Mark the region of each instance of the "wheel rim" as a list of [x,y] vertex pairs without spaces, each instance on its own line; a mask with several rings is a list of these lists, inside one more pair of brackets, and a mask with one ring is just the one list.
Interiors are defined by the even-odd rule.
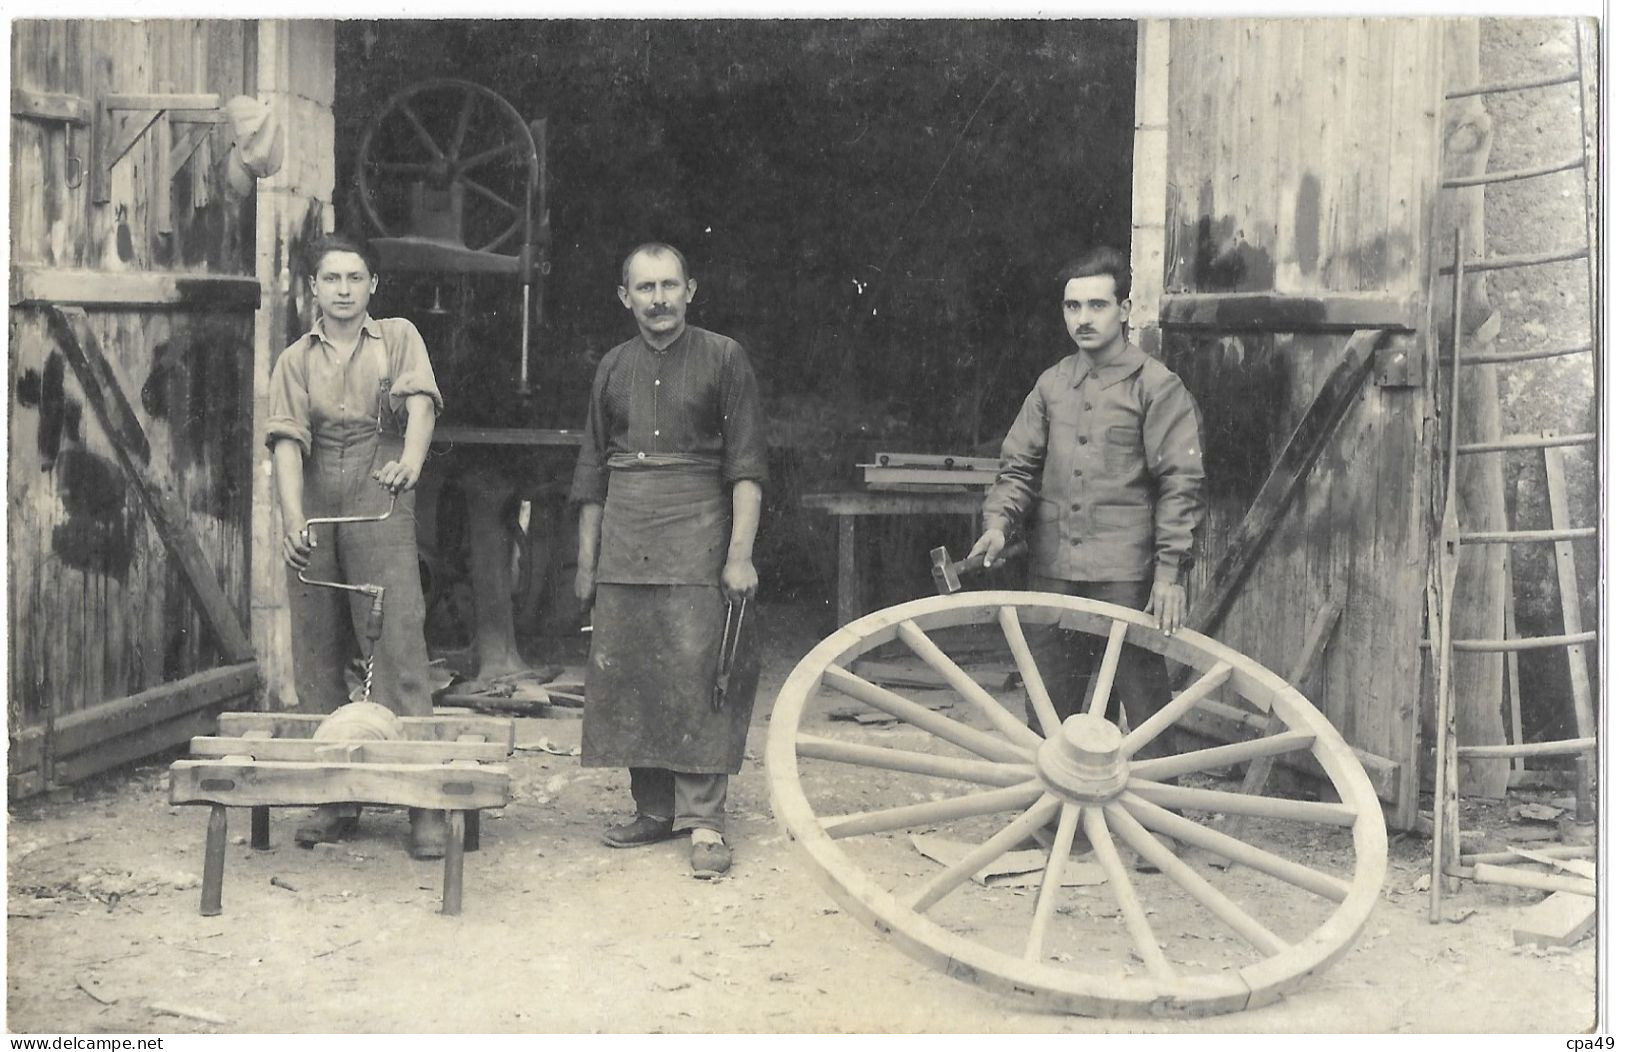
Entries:
[[[1285,681],[1239,653],[1188,630],[1164,638],[1146,614],[1090,600],[1041,593],[983,592],[920,600],[868,615],[838,630],[809,652],[791,673],[775,702],[766,756],[774,814],[836,899],[909,954],[960,979],[1050,1008],[1090,1015],[1197,1015],[1239,1010],[1271,1001],[1337,959],[1353,942],[1382,889],[1387,844],[1380,804],[1359,762],[1325,717]],[[1025,637],[1034,625],[1056,623],[1106,640],[1097,688],[1078,714],[1061,723],[1033,666]],[[1310,754],[1338,793],[1335,804],[1256,797],[1177,785],[1174,778],[1253,758],[1296,751]],[[1101,717],[1117,659],[1125,643],[1156,651],[1197,674],[1157,717],[1124,736]],[[1222,688],[1285,724],[1255,740],[1148,760],[1133,757],[1184,713]],[[977,625],[1002,636],[1042,727],[1038,734],[940,650],[930,632]],[[984,889],[967,897],[971,874],[1048,827],[1055,830],[1028,917],[988,921],[1000,903]],[[953,689],[957,719],[850,673],[855,659],[897,639]],[[899,727],[927,735],[924,750],[842,740],[807,720],[835,696],[899,718]],[[1170,811],[1171,806],[1195,813],[1247,813],[1254,829],[1264,816],[1314,849],[1338,857],[1347,877],[1303,864],[1238,832],[1236,839]],[[909,855],[892,835],[942,828],[976,828],[970,853],[942,869],[896,882],[872,874]],[[881,787],[928,784],[945,791],[922,803],[820,815],[809,795],[828,801],[856,781]],[[1180,941],[1177,952],[1159,944],[1196,935],[1170,929],[1159,912],[1195,917],[1246,950],[1239,962],[1215,964]],[[1105,882],[1076,891],[1062,887],[1073,839],[1090,845]],[[1232,860],[1223,875],[1172,856],[1146,829]],[[1051,950],[1104,937],[1117,942],[1118,960]],[[1125,845],[1159,866],[1153,876],[1132,872],[1119,854]],[[1313,914],[1294,905],[1287,935],[1280,934],[1277,901],[1320,903]],[[1091,919],[1090,903],[1117,907],[1116,920]],[[1272,915],[1267,924],[1248,912],[1260,903]]]
[[539,180],[539,158],[526,121],[513,106],[489,87],[453,78],[439,78],[416,84],[393,95],[363,130],[357,153],[356,176],[359,203],[370,224],[383,236],[397,236],[405,230],[398,214],[385,215],[375,198],[384,184],[420,179],[442,190],[455,184],[464,194],[466,246],[479,252],[514,255],[525,240],[524,224],[529,217],[529,195]]

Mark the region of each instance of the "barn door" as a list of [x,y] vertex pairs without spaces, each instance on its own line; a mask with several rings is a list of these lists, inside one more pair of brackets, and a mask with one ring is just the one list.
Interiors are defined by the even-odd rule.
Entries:
[[[1141,331],[1191,389],[1203,413],[1211,509],[1193,577],[1195,626],[1293,678],[1359,752],[1394,822],[1409,827],[1416,816],[1419,696],[1424,672],[1424,610],[1434,439],[1429,421],[1431,214],[1437,181],[1439,72],[1438,22],[1394,19],[1291,20],[1229,19],[1148,23],[1142,33],[1135,266]],[[1219,703],[1197,714],[1196,730],[1222,738],[1254,734]]]
[[177,744],[208,729],[222,706],[252,704],[258,677],[247,635],[252,447],[253,324],[261,293],[255,277],[253,181],[230,171],[231,130],[221,105],[254,89],[255,26],[244,21],[15,21],[12,46],[9,523],[9,777],[14,797],[65,783]]

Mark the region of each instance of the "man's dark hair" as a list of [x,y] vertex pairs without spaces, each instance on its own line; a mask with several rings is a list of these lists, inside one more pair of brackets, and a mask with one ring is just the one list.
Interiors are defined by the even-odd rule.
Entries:
[[682,252],[670,244],[659,242],[646,242],[631,250],[623,260],[621,271],[621,284],[624,288],[628,282],[630,262],[636,256],[641,254],[654,255],[670,254],[677,259],[685,282],[691,278],[686,258]]
[[376,253],[365,239],[340,233],[323,235],[307,245],[305,257],[309,276],[314,277],[319,271],[322,260],[328,254],[334,252],[354,253],[362,258],[370,276],[375,276],[379,273]]
[[1058,273],[1058,281],[1064,286],[1073,279],[1104,275],[1109,275],[1114,279],[1116,298],[1119,303],[1128,298],[1130,293],[1132,273],[1128,260],[1122,252],[1110,246],[1097,246],[1069,263]]

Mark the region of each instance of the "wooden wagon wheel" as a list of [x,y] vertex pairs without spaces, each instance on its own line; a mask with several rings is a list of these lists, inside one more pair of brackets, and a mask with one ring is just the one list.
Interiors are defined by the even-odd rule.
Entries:
[[366,218],[382,236],[412,234],[407,221],[409,189],[418,185],[438,192],[455,191],[463,198],[462,231],[466,246],[479,252],[515,255],[528,240],[526,226],[531,220],[531,204],[539,179],[539,158],[535,142],[523,117],[501,95],[479,84],[443,77],[418,83],[393,95],[363,130],[357,153],[356,174],[359,201]]
[[[1308,699],[1256,662],[1188,629],[1165,638],[1146,614],[1103,603],[1043,593],[981,592],[920,600],[871,614],[836,631],[799,662],[776,699],[766,759],[775,814],[836,899],[918,959],[982,987],[1029,998],[1043,1007],[1089,1015],[1199,1015],[1238,1010],[1273,1000],[1347,951],[1380,894],[1386,863],[1386,834],[1379,802],[1355,755]],[[1079,712],[1062,723],[1034,665],[1026,635],[1038,625],[1056,625],[1106,640],[1096,688]],[[1198,674],[1157,716],[1125,735],[1102,715],[1124,643],[1155,651]],[[1135,754],[1220,687],[1258,712],[1279,717],[1285,728],[1251,740],[1145,760]],[[1176,778],[1269,756],[1307,752],[1340,797],[1330,802],[1260,796],[1177,784]],[[1035,732],[929,636],[940,630],[986,635],[1012,657],[1043,732]],[[906,645],[958,695],[949,712],[942,712],[850,672],[854,659],[894,640]],[[979,870],[1032,841],[1050,842],[1036,896],[971,882]],[[830,716],[830,703],[855,700],[901,723],[869,735],[908,736],[907,748],[841,738],[809,721]],[[910,875],[929,865],[899,833],[921,829],[955,833],[976,846],[932,875]],[[1243,840],[1186,817],[1184,813],[1260,816]],[[1153,832],[1238,865],[1221,873],[1160,843]],[[1120,844],[1157,866],[1146,875],[1125,863]],[[1285,856],[1299,851],[1348,874],[1332,873]],[[919,801],[881,807],[885,798],[910,791]],[[1073,854],[1074,840],[1092,846],[1093,855]],[[948,796],[956,781],[972,788]],[[818,802],[839,812],[820,817]]]

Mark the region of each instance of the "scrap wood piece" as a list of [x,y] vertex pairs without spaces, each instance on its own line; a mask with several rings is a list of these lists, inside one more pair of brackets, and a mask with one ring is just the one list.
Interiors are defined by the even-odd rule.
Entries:
[[76,985],[91,998],[104,1005],[112,1005],[117,1003],[119,999],[117,995],[111,995],[104,990],[101,979],[96,976],[86,973],[76,976]]
[[[952,687],[930,669],[910,664],[862,660],[854,664],[852,671],[877,685],[925,690],[948,690]],[[1001,668],[965,669],[967,675],[980,686],[990,691],[1004,691],[1009,687],[1013,671]]]
[[[901,722],[898,718],[887,713],[865,706],[845,706],[828,710],[827,719],[834,721],[847,721],[867,725],[891,725]],[[955,703],[954,699],[938,701],[923,701],[918,703],[932,711],[944,711],[953,707]]]
[[150,1002],[147,1007],[152,1013],[162,1015],[170,1015],[222,1026],[229,1024],[229,1020],[221,1015],[198,1008],[164,1002]]
[[1526,849],[1512,848],[1510,852],[1525,859],[1579,875],[1585,878],[1595,880],[1596,876],[1595,863],[1584,859],[1562,859],[1540,852]]
[[[982,886],[1014,887],[1037,887],[1048,859],[1048,852],[1043,850],[1021,850],[1006,852],[972,875],[972,879]],[[913,834],[909,839],[919,853],[944,866],[951,866],[979,846],[947,838],[923,834]],[[1108,880],[1105,871],[1099,864],[1091,861],[1069,860],[1062,876],[1062,886],[1087,886],[1104,884]]]
[[1544,804],[1536,803],[1526,803],[1516,809],[1518,818],[1541,822],[1555,821],[1564,814],[1564,809]]
[[1558,891],[1537,904],[1522,908],[1513,925],[1514,944],[1530,944],[1540,947],[1572,945],[1594,930],[1596,918],[1596,900],[1592,897]]

